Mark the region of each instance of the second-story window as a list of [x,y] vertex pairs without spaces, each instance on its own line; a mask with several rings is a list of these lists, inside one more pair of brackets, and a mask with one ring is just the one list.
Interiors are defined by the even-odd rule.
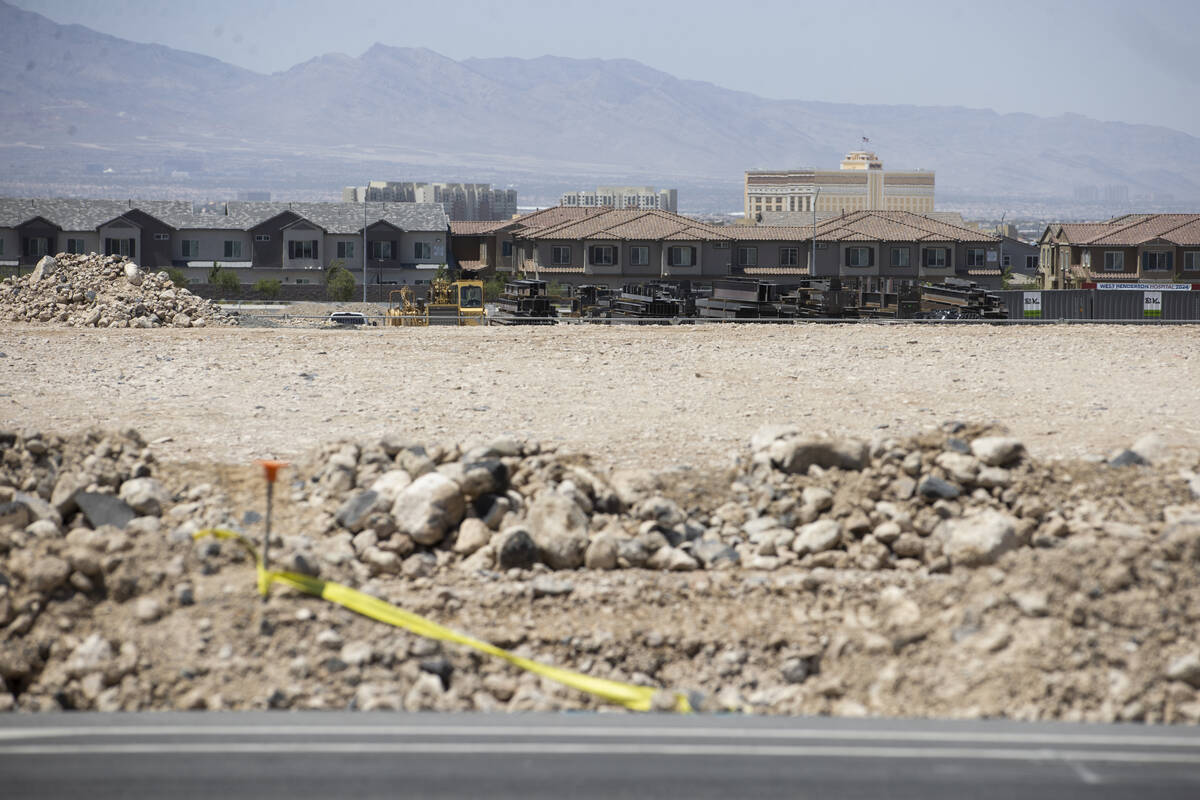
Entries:
[[432,258],[432,245],[427,242],[414,242],[414,258],[420,260],[424,259],[426,260]]
[[737,248],[737,265],[743,267],[751,267],[757,265],[757,247],[742,246]]
[[240,259],[242,256],[242,242],[235,240],[224,240],[224,258],[229,259]]
[[181,240],[181,252],[183,258],[194,258],[199,256],[199,240]]
[[373,260],[391,260],[393,257],[393,243],[390,241],[370,241],[370,255]]
[[947,267],[949,262],[947,248],[927,248],[924,252],[924,266],[928,268],[942,269]]
[[649,247],[645,246],[632,246],[630,249],[630,264],[633,266],[647,266],[649,263]]
[[1144,271],[1169,271],[1172,269],[1173,257],[1173,253],[1166,251],[1151,251],[1142,253],[1142,267]]
[[568,246],[551,246],[551,264],[560,266],[569,265],[571,262],[571,248]]
[[[73,254],[80,254],[84,253],[84,240],[77,238],[67,238],[67,252]],[[2,249],[0,249],[0,254],[2,254]]]
[[606,266],[610,266],[616,264],[616,248],[613,246],[595,246],[590,249],[591,262],[593,265]]
[[336,244],[337,259],[352,260],[355,256],[355,242],[351,241],[338,241]]
[[319,257],[318,244],[316,240],[293,240],[288,242],[288,255],[289,259],[315,259]]
[[866,247],[849,247],[846,251],[846,266],[860,268],[873,266],[873,252],[872,248]]
[[780,259],[779,257],[780,266],[787,267],[793,267],[798,266],[798,248],[792,247],[784,247],[780,249]]
[[981,267],[985,266],[986,260],[985,250],[982,248],[969,248],[967,251],[967,267]]
[[891,256],[890,263],[892,267],[910,267],[910,250],[906,247],[893,247],[891,250]]

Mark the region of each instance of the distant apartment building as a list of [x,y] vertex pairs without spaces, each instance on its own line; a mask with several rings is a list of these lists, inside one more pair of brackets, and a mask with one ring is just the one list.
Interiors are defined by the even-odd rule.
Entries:
[[1090,283],[1132,283],[1200,284],[1200,214],[1126,214],[1101,223],[1053,223],[1046,228],[1040,239],[1039,268],[1045,289],[1075,288]]
[[658,190],[648,186],[600,186],[594,191],[583,190],[565,193],[561,196],[560,205],[566,207],[630,209],[648,210],[653,209],[677,213],[677,189]]
[[342,202],[407,202],[440,204],[451,220],[468,221],[507,220],[517,214],[517,192],[513,189],[495,189],[489,184],[459,183],[431,183],[372,181],[365,187],[344,187]]
[[759,219],[758,215],[774,212],[810,212],[815,211],[837,214],[859,211],[902,211],[921,214],[932,212],[934,208],[935,173],[931,170],[885,171],[876,153],[865,151],[852,151],[842,161],[839,170],[796,169],[792,170],[764,170],[746,171],[745,178],[744,209],[747,220],[752,221]]

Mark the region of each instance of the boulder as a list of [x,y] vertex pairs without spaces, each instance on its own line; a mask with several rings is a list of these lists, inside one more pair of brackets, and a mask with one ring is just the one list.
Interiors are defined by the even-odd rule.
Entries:
[[617,537],[607,533],[601,533],[590,542],[585,553],[585,565],[588,569],[609,570],[614,569],[618,566],[619,544]]
[[514,527],[508,529],[500,534],[500,541],[497,553],[497,564],[502,569],[509,569],[513,568],[526,569],[538,561],[538,547],[526,529],[522,527]]
[[578,505],[566,497],[553,493],[543,493],[530,506],[527,517],[527,523],[530,535],[541,552],[541,560],[553,569],[574,569],[583,565],[588,543],[587,531],[588,521]]
[[841,526],[838,521],[827,519],[821,519],[800,527],[792,544],[793,550],[802,555],[813,553],[819,553],[833,548],[838,544],[841,534]]
[[938,534],[942,541],[944,554],[950,558],[951,563],[966,566],[979,566],[993,563],[1003,554],[1016,548],[1020,543],[1016,531],[1016,520],[1007,514],[992,510],[987,510],[974,515],[945,521],[938,527]]
[[144,275],[137,264],[130,262],[124,265],[124,275],[129,284],[133,286],[142,286]]
[[1021,457],[1025,450],[1023,443],[1017,438],[996,436],[974,438],[971,443],[971,451],[982,463],[988,466],[1001,467],[1009,465]]
[[164,506],[170,498],[169,494],[161,482],[153,478],[134,478],[121,484],[119,498],[127,504],[139,516],[160,516]]
[[418,544],[433,545],[441,541],[449,529],[459,524],[465,512],[465,500],[458,484],[439,473],[431,472],[423,475],[403,490],[397,497],[391,511],[399,531],[409,536]]
[[47,255],[40,258],[30,276],[30,284],[36,284],[40,282],[44,279],[54,275],[58,268],[58,262],[53,256]]
[[854,471],[863,469],[869,462],[869,448],[865,442],[853,439],[833,440],[814,438],[777,438],[766,450],[771,465],[787,473],[804,474],[814,465],[823,468],[837,468]]

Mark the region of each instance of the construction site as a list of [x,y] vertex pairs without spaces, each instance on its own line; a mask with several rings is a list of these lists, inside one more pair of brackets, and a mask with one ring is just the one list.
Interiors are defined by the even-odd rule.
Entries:
[[[115,260],[92,264],[88,287],[45,275],[4,288],[29,314],[0,328],[0,708],[15,711],[175,709],[640,710],[1200,724],[1200,429],[1195,422],[1198,338],[1195,327],[791,324],[537,326],[437,325],[438,307],[480,306],[469,283],[452,287],[458,296],[395,315],[397,323],[320,329],[255,327]],[[294,587],[332,584],[460,633],[504,654],[397,629]],[[254,557],[215,529],[254,543],[270,568],[298,577],[259,596]],[[526,661],[624,687],[638,702],[576,688],[597,684],[521,667]],[[537,312],[541,286],[512,283],[504,313]],[[783,297],[734,296],[696,298],[697,314],[725,302],[774,307]]]

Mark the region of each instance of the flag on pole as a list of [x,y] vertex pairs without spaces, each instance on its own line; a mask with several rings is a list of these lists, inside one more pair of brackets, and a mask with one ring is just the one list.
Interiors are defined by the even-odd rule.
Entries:
[[865,144],[869,144],[869,138],[865,136],[862,137],[862,142]]

